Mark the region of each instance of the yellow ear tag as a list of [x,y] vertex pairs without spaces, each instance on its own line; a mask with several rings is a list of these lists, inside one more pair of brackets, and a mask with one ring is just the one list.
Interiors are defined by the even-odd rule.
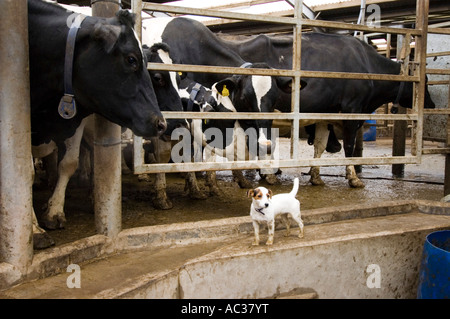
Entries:
[[178,72],[178,75],[181,76],[184,74],[182,72]]
[[226,87],[226,85],[224,85],[223,88],[221,95],[225,97],[229,96],[229,91]]

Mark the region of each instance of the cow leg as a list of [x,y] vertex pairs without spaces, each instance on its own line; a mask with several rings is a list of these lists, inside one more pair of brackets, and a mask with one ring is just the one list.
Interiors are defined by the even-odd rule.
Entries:
[[[55,243],[45,230],[40,227],[39,226],[34,209],[33,207],[32,209],[32,222],[33,244],[33,249],[43,249],[55,245]],[[34,180],[36,176],[35,172],[35,168],[32,171],[32,179]]]
[[[358,128],[359,122],[355,121],[344,121],[344,148],[345,156],[349,158],[353,156],[354,149],[355,145],[356,133]],[[346,177],[350,186],[354,188],[361,188],[365,187],[364,183],[357,177],[355,169],[353,165],[346,166]]]
[[165,173],[156,173],[155,176],[155,185],[156,197],[154,201],[154,205],[157,209],[161,209],[165,210],[170,209],[174,206],[168,197],[166,191],[166,182]]
[[187,172],[186,175],[185,182],[189,193],[189,197],[192,199],[206,199],[207,195],[201,191],[199,186],[198,183],[195,172]]
[[243,170],[234,170],[232,171],[234,182],[235,180],[238,184],[240,188],[245,188],[245,189],[249,188],[253,188],[253,184],[249,181],[247,179],[244,175],[243,172]]
[[207,171],[206,174],[206,185],[209,187],[210,193],[213,196],[220,196],[221,194],[221,192],[217,184],[216,173],[215,171]]
[[33,208],[33,220],[32,224],[33,238],[33,248],[36,249],[43,249],[55,245],[55,244],[54,240],[50,237],[46,231],[40,227],[39,227],[37,219]]
[[[324,152],[326,148],[329,134],[329,131],[326,123],[318,122],[320,123],[316,123],[316,127],[314,143],[314,158],[320,158]],[[320,176],[320,167],[313,166],[310,170],[310,183],[315,186],[320,185],[324,185],[324,183]]]
[[52,229],[63,228],[66,221],[64,212],[65,194],[68,182],[70,178],[76,170],[78,165],[80,146],[82,136],[85,124],[85,120],[83,120],[73,136],[69,138],[65,141],[66,151],[63,157],[58,164],[58,178],[55,189],[47,204],[47,208],[41,217],[39,221],[45,228]]

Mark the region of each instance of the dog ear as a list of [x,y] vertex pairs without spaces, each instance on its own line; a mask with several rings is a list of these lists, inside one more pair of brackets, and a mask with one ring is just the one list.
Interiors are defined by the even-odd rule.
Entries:
[[247,191],[247,197],[253,197],[254,195],[254,191],[255,190],[251,189]]
[[269,188],[268,193],[268,197],[271,198],[272,198],[273,194],[273,193]]

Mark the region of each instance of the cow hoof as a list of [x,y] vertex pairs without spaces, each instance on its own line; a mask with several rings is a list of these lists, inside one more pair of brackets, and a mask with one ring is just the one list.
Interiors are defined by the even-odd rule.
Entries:
[[60,229],[64,228],[64,226],[66,222],[66,220],[64,216],[60,216],[56,215],[51,218],[49,218],[45,217],[39,220],[39,224],[44,228],[50,230]]
[[189,197],[192,199],[199,200],[203,200],[208,198],[208,196],[206,194],[199,190],[191,190],[189,193]]
[[210,195],[213,196],[219,196],[223,195],[223,194],[217,186],[210,186]]
[[241,179],[237,181],[240,188],[247,189],[253,188],[255,186],[252,183],[244,178],[245,179]]
[[279,181],[275,174],[268,174],[270,175],[265,175],[265,179],[266,181],[269,185],[273,185],[279,183]]
[[40,249],[44,249],[55,245],[55,243],[53,239],[45,232],[39,232],[41,233],[37,233],[33,234],[33,249],[39,250]]
[[359,179],[349,179],[349,183],[350,187],[355,188],[364,188],[365,186],[365,184]]
[[171,201],[169,199],[165,198],[161,198],[159,199],[155,199],[154,203],[153,203],[155,208],[158,209],[163,210],[167,210],[172,209],[173,205]]
[[312,176],[309,182],[314,186],[321,186],[325,185],[325,184],[321,178],[320,177],[312,178]]

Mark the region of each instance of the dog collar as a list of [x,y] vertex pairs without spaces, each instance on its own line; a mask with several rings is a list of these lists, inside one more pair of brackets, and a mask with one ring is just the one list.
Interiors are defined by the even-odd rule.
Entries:
[[261,211],[265,208],[264,207],[262,208],[255,208],[255,210],[259,213],[263,215],[266,215]]

